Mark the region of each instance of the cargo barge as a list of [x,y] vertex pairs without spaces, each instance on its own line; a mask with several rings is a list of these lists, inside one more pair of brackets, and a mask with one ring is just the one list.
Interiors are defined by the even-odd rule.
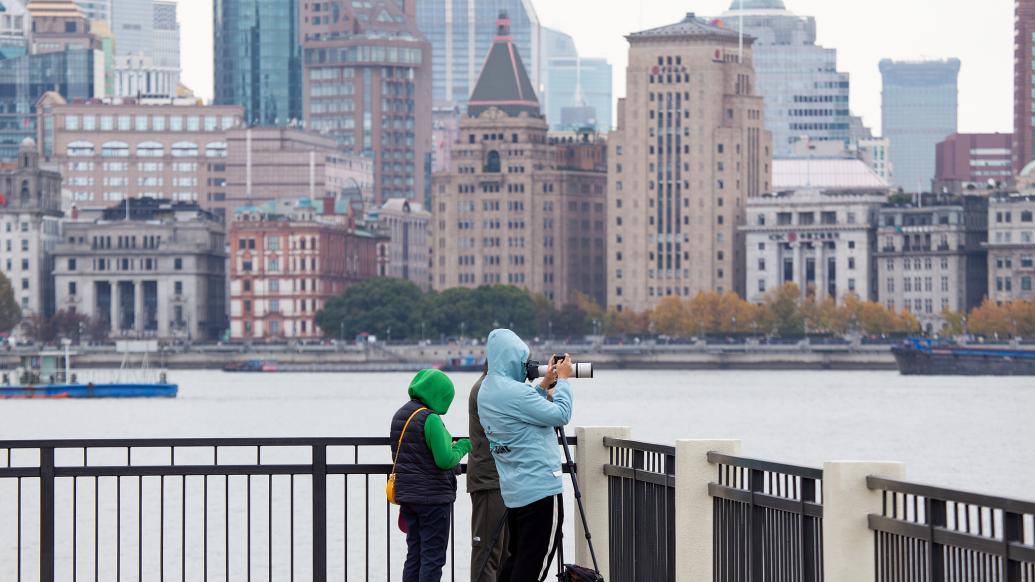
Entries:
[[891,348],[901,374],[906,375],[956,375],[979,376],[1010,376],[1035,375],[1035,350],[1029,350],[995,346],[986,347],[976,346],[963,346],[927,339],[913,338]]

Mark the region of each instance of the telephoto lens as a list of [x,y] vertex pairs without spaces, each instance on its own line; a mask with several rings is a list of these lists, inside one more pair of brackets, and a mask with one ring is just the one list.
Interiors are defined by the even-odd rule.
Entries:
[[[533,360],[528,362],[526,371],[527,379],[532,380],[546,376],[548,365]],[[593,365],[590,363],[576,363],[572,362],[572,369],[573,372],[571,378],[593,378]],[[557,359],[563,359],[562,355]]]

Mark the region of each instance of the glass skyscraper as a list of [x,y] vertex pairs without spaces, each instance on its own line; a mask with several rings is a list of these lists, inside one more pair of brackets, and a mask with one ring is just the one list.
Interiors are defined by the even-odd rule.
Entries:
[[798,16],[786,9],[783,0],[733,0],[731,7],[721,18],[721,26],[735,30],[739,28],[742,16],[744,32],[756,38],[753,45],[754,65],[756,73],[756,93],[764,97],[766,126],[773,134],[774,158],[794,157],[797,143],[806,138],[813,142],[838,141],[850,146],[849,75],[838,71],[836,50],[816,45],[816,23],[813,17]]
[[894,183],[907,192],[930,192],[936,167],[936,145],[950,135],[957,132],[958,89],[957,85],[960,63],[958,59],[923,61],[894,61],[885,59],[879,63],[883,79],[882,106],[882,120],[883,134],[891,143],[890,157],[894,170]]
[[417,26],[432,45],[433,77],[433,100],[436,105],[464,106],[472,91],[495,36],[497,19],[502,11],[506,12],[511,22],[511,35],[525,63],[533,85],[539,92],[541,83],[540,24],[531,0],[416,0]]
[[299,6],[297,0],[214,0],[214,82],[215,104],[237,104],[244,107],[246,122],[251,125],[280,126],[303,119],[301,45],[299,35]]
[[542,72],[541,99],[547,119],[552,129],[570,129],[592,122],[599,131],[609,131],[611,124],[612,74],[611,65],[604,59],[580,58],[573,39],[570,35],[553,29],[542,27]]
[[14,159],[17,155],[19,144],[27,137],[36,138],[37,118],[36,109],[39,99],[48,91],[56,92],[67,100],[95,98],[95,59],[99,58],[100,52],[88,49],[70,48],[64,51],[39,54],[29,54],[15,58],[0,60],[0,159]]

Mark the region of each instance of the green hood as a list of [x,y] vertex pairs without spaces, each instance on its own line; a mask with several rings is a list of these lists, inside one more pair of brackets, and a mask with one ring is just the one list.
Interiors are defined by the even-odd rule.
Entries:
[[410,397],[420,400],[434,412],[441,415],[446,414],[454,398],[455,392],[453,383],[445,373],[435,369],[424,369],[416,374],[409,387],[408,393]]

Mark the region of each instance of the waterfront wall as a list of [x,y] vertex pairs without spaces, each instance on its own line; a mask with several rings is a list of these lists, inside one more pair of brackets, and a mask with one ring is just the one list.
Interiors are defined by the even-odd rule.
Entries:
[[[591,362],[599,369],[722,369],[851,370],[896,369],[895,362],[888,346],[856,347],[790,346],[574,346],[557,344],[536,349],[544,359],[554,351],[571,352],[577,361]],[[220,369],[227,363],[259,359],[276,361],[281,364],[316,367],[329,365],[354,366],[357,370],[368,365],[373,372],[380,365],[441,365],[453,358],[472,356],[477,359],[484,357],[484,346],[432,345],[434,346],[344,347],[311,346],[300,348],[278,347],[255,347],[247,350],[242,346],[200,347],[164,351],[149,357],[151,365],[177,369]],[[119,368],[124,358],[112,348],[77,348],[76,367],[86,369]],[[0,367],[16,367],[20,351],[0,354]]]

